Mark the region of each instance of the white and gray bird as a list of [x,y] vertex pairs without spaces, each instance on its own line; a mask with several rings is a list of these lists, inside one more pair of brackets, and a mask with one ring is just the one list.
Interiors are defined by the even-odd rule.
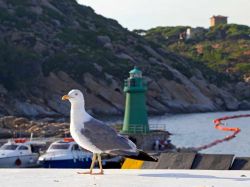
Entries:
[[[138,150],[135,144],[127,138],[123,136],[118,133],[113,129],[101,121],[94,118],[86,112],[85,108],[85,104],[84,97],[81,91],[76,89],[72,89],[68,94],[63,96],[61,100],[69,100],[71,104],[70,117],[70,131],[71,135],[76,142],[82,147],[87,150],[93,153],[92,163],[89,172],[85,172],[84,174],[103,174],[103,171],[101,159],[101,153],[107,153],[113,155],[121,155],[130,158],[141,160],[153,161],[157,161],[156,159],[150,156],[146,153],[140,150]],[[98,159],[100,169],[100,173],[93,173],[93,169],[96,159]]]

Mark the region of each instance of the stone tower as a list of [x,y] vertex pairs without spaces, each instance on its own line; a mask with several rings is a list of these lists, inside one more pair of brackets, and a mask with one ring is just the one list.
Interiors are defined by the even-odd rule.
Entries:
[[227,24],[227,18],[228,17],[219,15],[217,16],[212,16],[210,19],[210,27],[212,27],[222,24]]

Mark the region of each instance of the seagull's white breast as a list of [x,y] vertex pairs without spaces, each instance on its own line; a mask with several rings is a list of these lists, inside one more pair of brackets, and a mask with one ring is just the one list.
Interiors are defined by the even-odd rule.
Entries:
[[84,102],[81,102],[77,103],[71,103],[70,125],[70,131],[71,135],[76,142],[78,144],[85,149],[90,151],[94,153],[101,153],[102,151],[96,147],[93,143],[89,141],[89,139],[84,136],[81,132],[81,131],[84,127],[84,122],[86,122],[92,119],[92,115],[91,117],[85,110],[84,106]]

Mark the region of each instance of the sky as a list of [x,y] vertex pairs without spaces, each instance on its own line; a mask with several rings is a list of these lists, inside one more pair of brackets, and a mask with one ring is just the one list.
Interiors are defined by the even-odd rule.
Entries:
[[93,8],[95,12],[109,18],[112,18],[116,20],[124,27],[130,30],[137,29],[147,29],[152,28],[158,26],[173,26],[182,25],[195,27],[200,26],[208,28],[209,26],[209,18],[214,15],[219,15],[228,16],[228,23],[234,23],[241,24],[250,26],[250,0],[120,0],[76,0],[81,4],[89,6]]

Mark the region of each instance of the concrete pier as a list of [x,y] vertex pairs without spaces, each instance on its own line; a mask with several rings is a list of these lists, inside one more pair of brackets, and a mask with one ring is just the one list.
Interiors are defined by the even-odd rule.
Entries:
[[221,171],[215,170],[147,170],[112,170],[114,169],[105,170],[105,174],[101,176],[87,175],[80,175],[75,172],[81,171],[85,171],[87,170],[71,169],[1,169],[0,174],[1,186],[6,187],[93,187],[145,187],[153,187],[151,186],[160,187],[220,187],[224,186],[229,187],[236,187],[234,186],[246,187],[250,187],[250,171],[235,171],[225,170]]

